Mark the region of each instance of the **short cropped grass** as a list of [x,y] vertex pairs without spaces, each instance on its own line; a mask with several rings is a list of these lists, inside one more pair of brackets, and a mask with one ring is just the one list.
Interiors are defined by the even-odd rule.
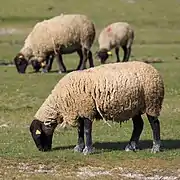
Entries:
[[[0,7],[0,60],[10,62],[22,46],[26,36],[36,22],[63,13],[80,13],[88,15],[95,23],[97,31],[96,39],[102,27],[112,22],[119,21],[126,21],[132,24],[135,30],[135,40],[132,52],[131,59],[154,58],[160,58],[164,62],[151,64],[158,69],[164,78],[165,86],[165,98],[162,113],[160,117],[161,125],[161,134],[164,151],[157,154],[151,154],[150,149],[152,145],[152,133],[146,117],[144,115],[145,126],[141,138],[141,144],[142,150],[137,152],[124,152],[124,148],[130,138],[132,131],[132,122],[123,123],[122,127],[117,123],[110,123],[112,127],[110,127],[102,121],[96,121],[93,126],[93,139],[96,153],[88,156],[72,152],[77,140],[77,134],[76,129],[71,128],[65,130],[58,127],[54,133],[53,148],[52,152],[38,152],[29,132],[29,126],[33,118],[33,116],[55,85],[64,75],[56,73],[57,68],[56,61],[53,66],[53,71],[47,74],[33,73],[32,69],[29,65],[26,75],[19,75],[14,66],[0,66],[0,163],[0,178],[5,179],[92,179],[137,179],[137,176],[128,176],[128,173],[135,174],[142,173],[146,177],[154,177],[158,175],[162,177],[178,177],[178,166],[180,163],[180,99],[180,53],[179,49],[180,45],[180,25],[179,21],[180,11],[180,1],[176,0],[133,0],[120,0],[116,1],[100,0],[83,1],[77,0],[76,1],[68,0],[64,1],[54,0],[43,1],[5,0]],[[78,58],[76,54],[64,56],[64,61],[68,69],[75,69],[78,63]],[[115,62],[116,57],[113,52],[113,56],[107,62]],[[98,48],[96,40],[93,48],[93,55]],[[94,59],[95,65],[99,65],[98,59]]]

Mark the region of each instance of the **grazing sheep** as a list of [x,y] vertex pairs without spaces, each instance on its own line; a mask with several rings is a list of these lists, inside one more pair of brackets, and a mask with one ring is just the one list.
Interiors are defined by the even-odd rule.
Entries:
[[[142,114],[146,113],[152,129],[153,135],[153,143],[152,152],[156,152],[160,151],[160,123],[158,119],[161,109],[164,96],[164,85],[163,80],[159,73],[152,65],[141,62],[132,61],[134,62],[115,63],[107,64],[85,70],[72,72],[63,77],[54,88],[51,93],[36,113],[35,118],[30,125],[30,129],[33,138],[36,143],[39,150],[48,150],[46,149],[52,145],[47,143],[52,142],[52,135],[57,123],[64,127],[65,125],[78,126],[78,144],[73,150],[81,152],[85,154],[92,152],[92,137],[91,133],[92,129],[92,123],[95,118],[106,120],[110,120],[118,122],[122,122],[132,118],[134,129],[129,143],[124,150],[128,151],[137,149],[138,143],[143,127],[143,120],[141,117]],[[48,135],[44,132],[43,127],[45,130],[46,124],[48,124],[48,127],[53,131]],[[84,140],[84,132],[86,136],[86,146]],[[37,129],[42,133],[36,134]],[[51,123],[52,122],[53,126],[51,129]],[[44,140],[49,138],[50,135],[50,140]]]
[[69,54],[74,52],[78,53],[80,57],[80,61],[77,69],[84,69],[86,66],[86,62],[88,58],[89,60],[90,67],[94,67],[93,61],[92,54],[90,49],[94,41],[95,37],[95,27],[93,23],[87,16],[78,14],[68,14],[64,15],[62,14],[52,18],[48,20],[45,20],[36,24],[33,29],[27,37],[25,41],[24,45],[20,51],[14,59],[18,73],[25,73],[28,63],[28,61],[36,59],[40,62],[46,61],[50,55],[56,55],[60,73],[61,72],[66,72],[66,68],[63,62],[62,58],[62,54]]
[[109,51],[114,48],[115,48],[115,53],[117,58],[117,62],[120,62],[119,51],[119,47],[123,47],[122,48],[124,52],[123,62],[126,61],[128,61],[131,53],[131,47],[133,43],[134,37],[134,31],[130,25],[128,23],[124,22],[118,22],[111,24],[104,28],[100,33],[98,40],[99,46],[99,50],[97,53],[97,55],[100,59],[102,64],[105,63],[110,54],[111,55],[113,54]]

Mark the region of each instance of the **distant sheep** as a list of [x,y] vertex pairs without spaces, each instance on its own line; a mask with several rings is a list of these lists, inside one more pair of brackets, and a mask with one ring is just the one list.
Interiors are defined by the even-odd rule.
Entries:
[[131,53],[131,47],[133,43],[134,39],[134,31],[130,25],[128,23],[124,22],[117,22],[112,24],[111,24],[106,27],[101,31],[98,39],[99,47],[99,52],[98,50],[97,55],[100,59],[102,64],[103,62],[104,64],[107,59],[108,59],[109,55],[113,55],[112,54],[110,50],[114,48],[115,48],[115,53],[117,58],[117,62],[120,62],[119,51],[119,47],[123,47],[122,48],[124,52],[123,62],[126,61],[128,61]]
[[90,50],[95,38],[95,27],[93,23],[87,16],[78,14],[68,14],[64,15],[62,14],[52,18],[48,20],[45,20],[36,24],[33,29],[27,37],[23,47],[14,59],[18,73],[25,73],[28,63],[28,61],[32,61],[36,60],[41,63],[47,60],[50,55],[55,55],[58,59],[59,72],[66,72],[66,68],[63,62],[62,58],[62,54],[69,54],[74,52],[78,53],[80,57],[80,61],[77,69],[84,69],[86,66],[86,62],[89,58],[90,67],[94,67],[93,60],[91,50]]
[[[95,118],[102,119],[105,121],[109,120],[118,122],[122,122],[132,118],[134,129],[129,143],[124,150],[128,151],[137,149],[140,136],[143,129],[143,120],[141,116],[142,114],[146,113],[153,132],[153,143],[152,152],[156,152],[160,151],[160,123],[158,119],[161,109],[164,97],[164,85],[163,80],[159,73],[152,65],[141,62],[132,61],[134,62],[114,63],[99,66],[85,70],[72,72],[63,77],[54,88],[51,93],[36,113],[35,117],[30,126],[30,131],[38,149],[43,151],[50,150],[52,141],[52,136],[55,128],[59,123],[62,127],[69,125],[74,126],[78,126],[78,144],[73,150],[81,152],[85,154],[92,152],[92,137],[91,133],[92,129],[92,123]],[[84,132],[86,136],[86,145],[84,141]],[[50,133],[46,134],[46,129],[49,129]]]

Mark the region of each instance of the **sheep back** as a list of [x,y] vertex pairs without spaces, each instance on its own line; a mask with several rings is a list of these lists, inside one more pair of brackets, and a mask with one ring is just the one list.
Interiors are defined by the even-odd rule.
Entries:
[[[164,96],[164,87],[162,79],[158,72],[150,65],[140,62],[127,62],[125,63],[118,63],[103,65],[86,70],[69,73],[69,74],[63,77],[55,87],[51,94],[37,112],[35,116],[39,120],[51,119],[49,113],[56,115],[52,118],[56,119],[59,118],[61,123],[73,125],[76,124],[79,117],[85,117],[93,120],[99,112],[105,120],[113,120],[119,122],[127,120],[140,112],[155,116],[159,116]],[[143,73],[149,74],[147,76]],[[48,111],[46,116],[46,112]]]

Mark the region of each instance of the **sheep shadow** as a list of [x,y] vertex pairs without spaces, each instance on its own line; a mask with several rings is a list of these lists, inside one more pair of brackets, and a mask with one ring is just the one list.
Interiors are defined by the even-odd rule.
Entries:
[[[102,150],[107,152],[114,151],[123,151],[128,143],[128,141],[124,141],[122,142],[96,142],[92,145],[94,146],[96,150]],[[163,150],[180,149],[180,140],[174,140],[168,139],[166,140],[162,140],[162,146]],[[152,145],[152,140],[141,140],[139,144],[140,150],[151,149]],[[67,146],[61,146],[52,148],[52,151],[61,150],[72,149],[76,146],[74,145],[71,145]]]
[[[51,74],[56,73],[57,75],[59,71],[57,70],[52,70],[46,73],[43,73],[40,71],[37,72],[35,71],[28,72],[28,74],[41,74],[39,73],[46,74]],[[64,73],[59,73],[61,74],[65,74],[75,71],[77,71],[77,69],[70,69],[68,70]]]

